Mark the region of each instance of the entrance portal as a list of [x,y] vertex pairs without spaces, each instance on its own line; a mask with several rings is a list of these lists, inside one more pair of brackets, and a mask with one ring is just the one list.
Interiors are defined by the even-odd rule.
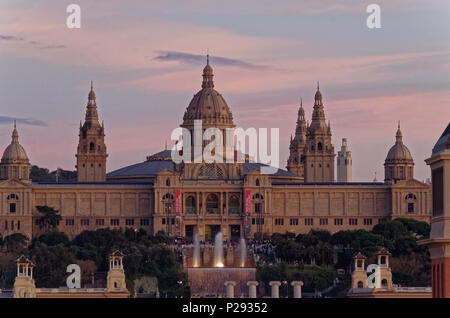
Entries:
[[185,225],[185,239],[188,241],[193,241],[194,235],[194,225]]
[[220,225],[205,225],[205,241],[213,241],[215,238],[216,234],[220,232],[221,228],[220,229]]
[[238,241],[240,239],[241,235],[241,226],[239,225],[230,225],[230,237],[232,241]]

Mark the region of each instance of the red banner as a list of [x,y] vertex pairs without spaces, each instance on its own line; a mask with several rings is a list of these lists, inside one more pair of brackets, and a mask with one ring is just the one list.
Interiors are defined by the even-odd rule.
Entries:
[[175,210],[176,216],[180,216],[182,211],[181,191],[181,189],[176,189],[175,192]]
[[245,190],[245,213],[249,215],[251,212],[251,190]]

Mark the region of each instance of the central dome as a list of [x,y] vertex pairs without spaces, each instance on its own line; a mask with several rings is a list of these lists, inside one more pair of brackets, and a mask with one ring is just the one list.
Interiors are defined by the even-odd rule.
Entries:
[[225,100],[220,93],[214,89],[213,74],[213,70],[209,63],[209,55],[207,58],[207,64],[203,70],[203,79],[202,88],[199,92],[195,94],[184,114],[182,127],[189,128],[194,126],[194,120],[202,120],[203,127],[214,127],[223,128],[234,127],[232,114]]

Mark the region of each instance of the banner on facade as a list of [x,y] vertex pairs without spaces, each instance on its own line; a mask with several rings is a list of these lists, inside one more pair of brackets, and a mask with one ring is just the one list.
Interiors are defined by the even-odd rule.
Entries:
[[182,207],[181,194],[181,189],[176,189],[175,194],[175,210],[176,216],[180,216],[181,214]]

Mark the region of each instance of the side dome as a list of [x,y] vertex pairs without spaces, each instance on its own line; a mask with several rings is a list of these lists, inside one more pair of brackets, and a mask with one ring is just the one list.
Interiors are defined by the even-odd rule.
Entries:
[[213,70],[209,63],[209,55],[207,58],[207,64],[203,70],[203,77],[202,88],[199,92],[195,94],[188,106],[184,115],[182,127],[188,128],[194,126],[194,120],[202,120],[202,125],[206,126],[222,128],[230,127],[234,127],[233,118],[232,114],[225,100],[221,94],[214,89],[213,74]]
[[24,163],[28,164],[29,160],[25,150],[20,144],[18,140],[18,133],[15,124],[14,129],[12,135],[12,141],[10,145],[6,148],[3,154],[1,161],[2,164],[17,163]]
[[407,146],[403,144],[402,137],[402,133],[400,129],[400,127],[399,126],[396,135],[396,142],[390,149],[387,155],[385,163],[413,163],[413,158]]

